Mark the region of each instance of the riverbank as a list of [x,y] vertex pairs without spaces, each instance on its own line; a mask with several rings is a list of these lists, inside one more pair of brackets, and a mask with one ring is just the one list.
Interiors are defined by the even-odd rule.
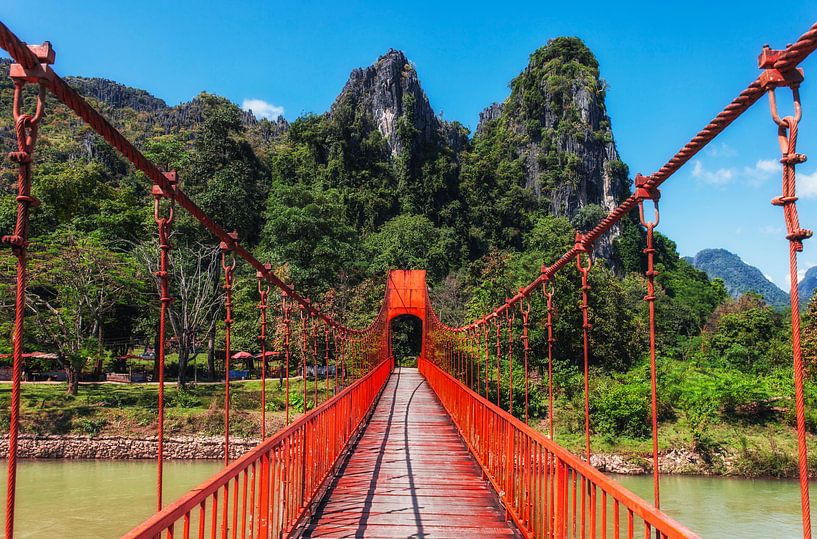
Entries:
[[[683,475],[728,476],[750,478],[781,478],[793,479],[799,477],[796,432],[790,427],[778,423],[756,424],[747,423],[733,424],[712,424],[707,431],[707,443],[703,444],[700,437],[694,436],[691,428],[682,419],[659,424],[659,469],[662,474]],[[591,462],[599,470],[610,473],[637,475],[653,473],[651,437],[613,437],[593,434],[591,438]],[[583,455],[585,450],[583,432],[569,431],[560,433],[557,428],[556,443],[578,455]],[[817,440],[813,434],[806,434],[809,451],[809,476],[817,479]],[[534,428],[545,434],[547,430],[547,421],[531,423]]]
[[[121,460],[152,459],[156,456],[157,384],[82,384],[78,396],[66,395],[64,384],[22,384],[20,457],[47,459],[106,459]],[[792,428],[780,422],[751,423],[747,422],[713,423],[706,429],[706,437],[697,435],[682,416],[677,420],[661,422],[659,434],[660,469],[663,474],[714,475],[749,477],[793,478],[798,476],[796,438]],[[222,459],[224,387],[220,384],[199,384],[182,391],[168,383],[165,388],[165,454],[168,459]],[[652,470],[650,437],[614,437],[594,434],[591,441],[593,465],[604,472],[626,474],[649,474]],[[257,380],[231,384],[231,439],[234,443],[231,457],[235,458],[256,444],[261,425],[261,384]],[[583,420],[569,409],[558,409],[557,414],[556,442],[578,456],[584,453]],[[285,388],[275,379],[267,382],[266,411],[266,429],[268,433],[278,432],[285,424]],[[290,379],[290,412],[293,419],[303,412],[303,381]],[[811,476],[817,478],[817,440],[808,434]],[[0,413],[0,455],[6,455],[8,416]],[[0,409],[9,410],[10,386],[0,384]],[[307,409],[312,409],[315,393],[314,382],[310,380],[307,387]],[[548,430],[547,420],[532,420],[530,425],[545,434]],[[318,403],[333,393],[319,380]]]
[[[20,425],[21,434],[53,443],[54,437],[86,437],[92,440],[111,439],[150,440],[155,438],[158,418],[158,384],[81,384],[78,396],[67,395],[64,384],[48,384],[30,383],[22,385]],[[223,384],[193,384],[183,391],[179,391],[173,384],[165,384],[165,436],[171,438],[194,437],[198,439],[223,436],[224,423],[223,412],[225,391]],[[231,383],[230,399],[231,403],[230,437],[252,439],[261,431],[261,382],[253,381]],[[313,381],[309,380],[304,404],[304,388],[302,379],[290,379],[290,417],[293,418],[314,407],[316,392],[318,404],[333,394],[332,387],[327,390],[324,380],[319,380],[317,393]],[[276,380],[268,380],[266,391],[266,431],[272,434],[285,425],[286,388]],[[8,434],[10,386],[3,384],[0,388],[0,408],[7,412],[0,414],[0,434]]]
[[[99,460],[129,460],[154,459],[157,451],[157,436],[138,437],[101,435],[95,436],[70,434],[58,435],[22,434],[19,439],[19,457],[31,459]],[[743,463],[741,455],[723,452],[716,455],[705,455],[686,448],[674,448],[659,455],[659,469],[663,475],[695,475],[718,476],[763,477],[761,473],[755,473]],[[164,457],[169,460],[213,460],[224,459],[224,436],[199,435],[167,436],[164,443]],[[651,456],[628,453],[613,453],[602,452],[591,455],[591,464],[602,472],[626,475],[637,475],[650,474],[652,470]],[[248,437],[230,437],[230,458],[235,459],[256,446],[260,439]],[[0,441],[0,458],[6,458],[8,449],[8,439],[6,435]],[[774,476],[796,478],[796,473]]]
[[[18,454],[20,458],[41,459],[92,460],[123,460],[156,459],[158,441],[157,437],[136,438],[121,436],[103,436],[95,437],[79,435],[31,435],[23,434],[18,440]],[[166,460],[209,460],[224,459],[224,438],[216,436],[200,436],[167,437],[164,441],[163,454]],[[230,458],[235,460],[259,443],[259,439],[247,438],[230,438]],[[0,458],[6,458],[8,453],[8,436],[0,440]]]

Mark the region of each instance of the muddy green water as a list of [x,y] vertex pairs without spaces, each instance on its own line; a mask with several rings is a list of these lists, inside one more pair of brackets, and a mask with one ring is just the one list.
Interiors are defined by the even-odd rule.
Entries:
[[[792,480],[750,479],[684,476],[662,476],[661,481],[661,500],[662,510],[704,538],[762,538],[777,539],[802,537],[799,484]],[[652,480],[650,476],[625,476],[615,475],[615,480],[647,501],[652,499]],[[817,482],[811,482],[811,492],[817,491]],[[817,514],[812,510],[812,522]]]
[[[18,538],[78,538],[117,537],[152,514],[155,502],[155,463],[147,461],[56,461],[21,461],[18,473],[18,506],[15,530]],[[667,513],[705,538],[801,538],[798,486],[794,481],[668,476],[662,478],[662,506]],[[165,501],[170,502],[220,469],[221,463],[208,461],[170,461],[165,464]],[[645,499],[652,499],[652,486],[650,477],[615,476],[616,480]],[[817,483],[811,487],[817,492]]]
[[[37,461],[21,461],[18,470],[17,506],[15,522],[15,538],[78,538],[117,537],[123,534],[152,514],[155,509],[156,464],[151,461],[88,461],[41,460]],[[164,499],[167,504],[202,482],[224,465],[219,461],[167,461],[164,466]],[[6,467],[4,461],[2,467],[5,501],[5,479]]]

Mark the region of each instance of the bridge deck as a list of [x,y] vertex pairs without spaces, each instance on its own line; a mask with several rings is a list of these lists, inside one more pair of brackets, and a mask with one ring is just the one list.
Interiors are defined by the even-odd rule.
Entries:
[[458,436],[451,420],[417,369],[397,368],[392,375],[364,433],[316,510],[304,533],[305,537],[516,537],[518,532],[505,519],[505,513],[496,495],[481,477],[481,471]]

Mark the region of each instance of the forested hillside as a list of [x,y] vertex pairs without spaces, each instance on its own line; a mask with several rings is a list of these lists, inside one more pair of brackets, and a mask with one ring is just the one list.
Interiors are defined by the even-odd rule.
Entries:
[[[459,324],[506,299],[573,244],[576,230],[588,230],[632,191],[629,170],[617,152],[596,57],[578,38],[556,38],[531,54],[528,65],[510,82],[507,100],[486,107],[476,132],[438,117],[421,86],[420,76],[403,52],[390,50],[369,67],[354,70],[330,109],[292,120],[261,121],[220,96],[204,93],[174,108],[143,91],[105,80],[72,78],[68,80],[161,167],[177,170],[182,188],[225,228],[235,230],[260,259],[270,261],[278,273],[349,324],[364,325],[376,313],[388,268],[427,268],[434,306],[447,323]],[[155,343],[158,304],[153,276],[157,251],[149,183],[62,105],[49,98],[35,159],[34,194],[43,204],[33,212],[30,314],[26,348],[58,352],[60,363],[74,374],[116,365],[116,355]],[[657,233],[659,350],[661,354],[662,420],[678,427],[676,439],[662,439],[662,448],[682,444],[708,451],[735,446],[733,431],[712,430],[712,425],[774,425],[784,429],[793,419],[786,317],[753,295],[731,300],[724,286],[679,257],[672,240]],[[591,273],[592,353],[595,431],[614,445],[618,437],[635,440],[636,452],[649,427],[643,230],[634,214],[605,236],[594,249],[597,262]],[[188,362],[197,354],[207,354],[209,376],[217,375],[223,327],[217,244],[192,220],[179,212],[173,237],[171,321],[181,383],[189,375]],[[578,417],[580,390],[577,368],[581,343],[578,272],[570,268],[555,279],[558,398],[567,444]],[[239,264],[233,348],[256,351],[257,297],[254,272]],[[5,161],[0,170],[0,231],[11,230],[15,214],[15,170]],[[0,328],[6,336],[11,332],[12,258],[4,251],[0,256]],[[11,85],[4,62],[0,71],[0,142],[12,149]],[[535,319],[531,335],[533,369],[545,367],[546,340],[541,319]],[[536,378],[533,414],[546,420],[542,382]],[[534,297],[534,313],[544,313],[542,297]],[[8,340],[2,339],[0,352],[8,352]]]
[[761,295],[767,303],[774,306],[785,307],[789,305],[789,295],[783,291],[763,275],[759,269],[742,261],[739,256],[724,249],[705,249],[696,254],[690,261],[696,268],[706,272],[711,279],[721,279],[730,295],[737,297],[750,292]]

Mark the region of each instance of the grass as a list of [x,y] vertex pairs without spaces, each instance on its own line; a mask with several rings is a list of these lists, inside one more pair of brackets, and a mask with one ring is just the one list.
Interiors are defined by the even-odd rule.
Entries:
[[[42,434],[82,434],[94,436],[128,436],[135,437],[155,435],[158,409],[158,384],[81,384],[77,397],[67,395],[66,384],[23,384],[21,396],[21,428],[23,433]],[[223,409],[225,390],[223,384],[195,384],[181,392],[172,384],[165,384],[165,430],[168,435],[190,435],[195,434],[218,435],[223,433]],[[257,437],[261,423],[261,381],[252,381],[230,383],[231,421],[231,434],[242,437]],[[267,431],[274,432],[285,424],[285,390],[277,380],[268,380],[266,386]],[[303,412],[303,380],[290,379],[290,412],[296,416]],[[11,385],[3,383],[0,387],[0,406],[4,411],[0,416],[0,431],[7,432]],[[314,381],[307,380],[307,409],[314,407]],[[325,398],[325,381],[318,380],[318,404]],[[331,380],[328,396],[332,396],[333,380]]]

